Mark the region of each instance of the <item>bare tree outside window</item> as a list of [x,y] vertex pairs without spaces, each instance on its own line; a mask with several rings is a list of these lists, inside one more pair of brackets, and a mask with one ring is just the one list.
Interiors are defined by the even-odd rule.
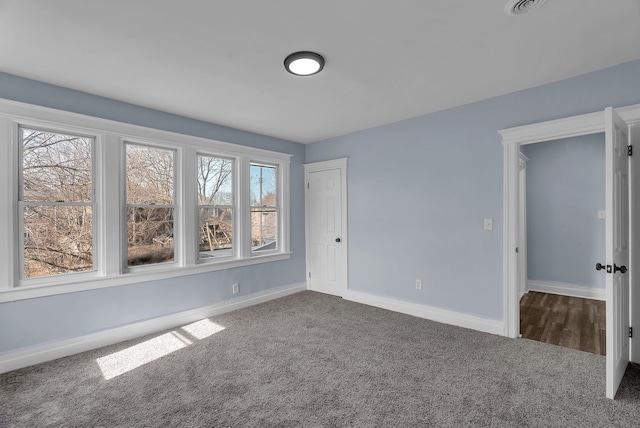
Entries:
[[20,127],[22,165],[21,170],[20,205],[22,212],[23,246],[23,278],[29,278],[93,270],[93,226],[94,222],[93,171],[92,164],[94,139]]
[[232,178],[233,162],[227,159],[204,155],[198,155],[197,164],[197,171],[199,231],[199,258],[206,258],[233,255],[233,195]]
[[126,188],[127,210],[128,266],[174,262],[174,192],[175,152],[171,150],[126,143]]
[[4,241],[5,266],[0,271],[7,289],[20,289],[20,296],[37,296],[73,290],[85,290],[122,283],[146,281],[160,273],[178,275],[259,264],[289,258],[290,154],[249,147],[119,123],[25,106],[7,105],[3,112],[5,118],[0,125],[7,138],[3,162],[7,168],[5,209],[0,214],[9,229]]
[[278,199],[276,190],[277,188],[277,167],[269,165],[264,165],[252,163],[250,167],[251,217],[251,228],[252,252],[275,250],[277,249]]

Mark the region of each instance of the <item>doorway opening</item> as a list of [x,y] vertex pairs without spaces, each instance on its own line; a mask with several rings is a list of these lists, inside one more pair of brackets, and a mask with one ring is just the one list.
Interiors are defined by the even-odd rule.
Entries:
[[520,335],[525,338],[605,356],[605,274],[594,270],[594,266],[605,259],[605,159],[604,134],[600,133],[521,146],[519,181],[519,204],[520,228],[519,247],[520,279]]
[[[505,335],[515,338],[519,336],[520,319],[519,266],[518,260],[519,228],[518,202],[519,198],[519,154],[521,145],[601,133],[605,132],[605,265],[599,262],[595,268],[599,270],[605,269],[606,297],[606,397],[613,399],[629,362],[639,351],[630,339],[630,319],[636,317],[638,312],[632,292],[632,277],[636,263],[638,240],[630,241],[634,225],[630,220],[637,211],[630,214],[630,206],[634,210],[633,200],[629,200],[630,185],[633,181],[633,168],[634,158],[629,158],[631,151],[628,146],[632,142],[640,143],[639,134],[632,131],[634,122],[640,124],[640,104],[620,109],[607,108],[603,111],[503,130],[499,131],[504,145],[504,178],[503,182],[504,208],[503,248],[504,262],[504,313]],[[636,188],[631,187],[631,196]]]

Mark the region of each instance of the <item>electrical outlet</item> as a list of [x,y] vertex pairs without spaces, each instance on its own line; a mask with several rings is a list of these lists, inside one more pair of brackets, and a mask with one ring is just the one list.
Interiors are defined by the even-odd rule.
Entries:
[[232,286],[233,295],[234,294],[238,294],[239,292],[239,287],[238,283],[234,283]]
[[415,282],[415,286],[417,290],[422,290],[422,280],[418,279]]

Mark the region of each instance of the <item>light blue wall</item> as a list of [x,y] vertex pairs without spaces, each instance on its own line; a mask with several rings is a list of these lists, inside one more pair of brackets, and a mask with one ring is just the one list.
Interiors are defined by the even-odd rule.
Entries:
[[594,268],[597,262],[605,263],[605,220],[597,218],[597,211],[605,209],[605,192],[604,133],[522,146],[521,150],[529,159],[527,166],[527,259],[528,279],[533,280],[562,282],[589,288],[605,289],[605,275]]
[[113,327],[212,304],[232,298],[231,283],[240,283],[240,296],[279,286],[305,282],[304,235],[304,181],[303,162],[305,149],[303,145],[169,114],[10,75],[0,73],[0,97],[143,126],[292,154],[291,173],[291,244],[292,256],[289,260],[139,284],[115,287],[0,304],[0,353],[38,344],[70,338]]
[[[621,106],[640,103],[640,60],[603,70],[487,100],[311,144],[306,148],[306,163],[348,156],[349,287],[354,290],[428,305],[497,320],[503,319],[502,198],[502,146],[497,130],[505,128],[596,111],[608,106]],[[493,232],[483,231],[483,218],[494,218]],[[423,279],[423,291],[414,290],[417,278]]]
[[[0,73],[0,97],[161,129],[293,154],[291,174],[292,205],[291,209],[292,259],[285,261],[160,281],[0,304],[0,352],[73,337],[124,324],[214,303],[231,298],[230,283],[240,282],[242,294],[305,281],[303,159],[307,162],[349,157],[349,285],[352,289],[499,320],[502,316],[502,151],[498,129],[595,111],[609,105],[618,106],[640,103],[640,60],[602,71],[381,127],[371,129],[307,146],[189,119]],[[494,218],[494,232],[482,231],[484,217]],[[424,289],[416,292],[414,282],[418,277],[424,281]]]

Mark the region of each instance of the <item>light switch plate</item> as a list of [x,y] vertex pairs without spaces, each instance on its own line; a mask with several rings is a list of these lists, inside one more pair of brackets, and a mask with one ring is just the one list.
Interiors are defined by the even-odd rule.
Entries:
[[489,231],[493,230],[493,223],[492,218],[485,218],[484,221],[484,230]]
[[605,219],[606,217],[606,211],[604,210],[598,210],[597,217],[599,219]]

